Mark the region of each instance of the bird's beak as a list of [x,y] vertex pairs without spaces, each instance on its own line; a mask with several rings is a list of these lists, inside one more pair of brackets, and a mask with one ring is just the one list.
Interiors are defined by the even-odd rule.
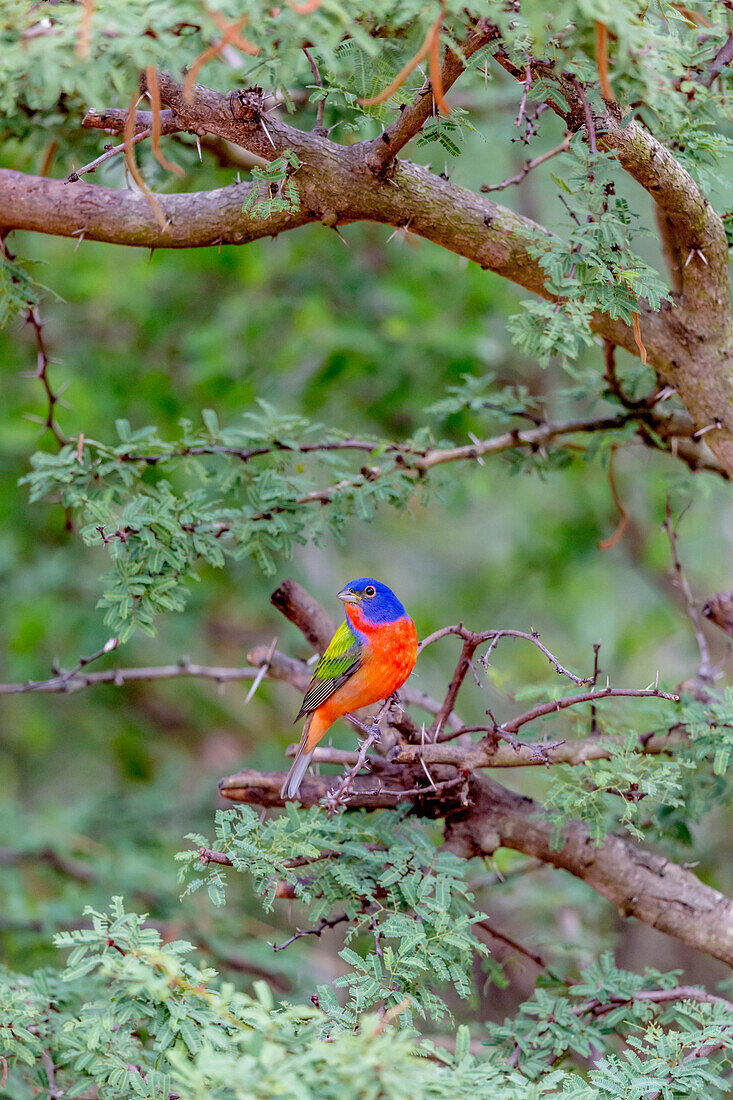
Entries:
[[345,603],[357,604],[362,599],[348,587],[344,587],[336,596]]

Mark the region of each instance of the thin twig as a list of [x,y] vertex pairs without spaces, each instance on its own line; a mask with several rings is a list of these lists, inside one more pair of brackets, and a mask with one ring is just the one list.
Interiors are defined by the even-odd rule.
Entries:
[[[324,799],[324,804],[329,816],[335,815],[338,809],[346,805],[353,790],[355,778],[360,770],[366,764],[368,752],[372,745],[380,739],[380,721],[389,710],[395,698],[394,694],[385,701],[379,711],[372,720],[371,728],[363,726],[362,728],[367,732],[367,736],[360,746],[356,762],[352,768],[343,776],[339,783]],[[354,715],[348,715],[352,722],[358,722]]]
[[[457,635],[465,640],[478,638],[477,646],[487,641],[492,642],[490,653],[501,638],[506,637],[513,637],[523,639],[532,643],[544,654],[557,673],[566,677],[579,686],[590,682],[590,678],[580,678],[561,665],[559,661],[541,642],[536,632],[526,632],[508,629],[493,630],[477,633],[471,632],[461,623],[439,629],[421,641],[418,652],[442,638],[449,635]],[[485,666],[487,654],[481,661]]]
[[[520,130],[526,114],[526,107],[528,95],[532,84],[532,76],[531,67],[528,63],[525,67],[525,72],[522,97],[515,122],[515,126]],[[522,137],[523,142],[527,144],[532,132],[532,127],[531,122],[528,122],[526,133]]]
[[[599,654],[601,646],[601,642],[593,643],[594,661],[593,674],[590,683],[592,689],[596,688],[597,683],[600,670],[599,665]],[[598,733],[599,729],[597,719],[597,711],[594,703],[590,709],[590,735],[592,736]]]
[[571,73],[564,73],[565,77],[572,86],[581,102],[583,108],[588,141],[591,155],[595,156],[597,151],[596,142],[596,136],[594,116],[587,98],[585,92],[584,86],[580,80]]
[[[67,176],[64,182],[69,183],[77,182],[82,175],[93,172],[102,164],[120,154],[124,153],[126,146],[124,142],[122,144],[108,149],[101,155],[91,162],[72,172]],[[131,139],[129,144],[134,145],[151,136],[153,129],[148,128],[138,131]]]
[[700,656],[700,662],[698,670],[698,677],[702,682],[710,684],[714,681],[713,667],[707,642],[702,626],[700,614],[678,554],[677,539],[677,530],[672,521],[671,503],[668,496],[665,507],[665,520],[663,526],[669,540],[672,558],[675,583],[682,593],[686,606],[687,612],[696,638]]
[[66,684],[70,680],[77,676],[87,666],[104,655],[115,650],[119,644],[119,637],[111,637],[99,650],[87,657],[82,656],[75,667],[67,671],[60,673],[59,679],[62,684]]
[[48,1096],[49,1100],[57,1100],[63,1095],[63,1091],[58,1089],[55,1076],[56,1067],[49,1051],[45,1048],[41,1054],[41,1058],[46,1074],[48,1082]]
[[558,711],[587,702],[595,702],[601,699],[614,697],[637,697],[658,698],[673,702],[679,702],[679,695],[662,691],[656,688],[640,689],[631,689],[607,687],[592,691],[578,694],[539,704],[515,718],[509,720],[498,727],[498,734],[514,733],[525,724]]
[[209,679],[219,684],[244,680],[254,680],[258,674],[258,669],[250,667],[229,667],[197,665],[183,659],[177,663],[163,666],[116,668],[94,673],[78,672],[71,674],[62,672],[46,680],[0,684],[0,694],[51,693],[69,693],[103,684],[112,684],[117,686],[136,681],[152,681],[182,677]]
[[344,913],[334,918],[322,918],[318,926],[314,928],[306,929],[297,929],[294,935],[279,944],[269,943],[275,953],[276,952],[283,950],[297,940],[310,935],[320,937],[325,930],[336,926],[351,919],[348,914]]
[[464,638],[464,642],[460,656],[440,710],[428,733],[431,740],[435,741],[439,739],[448,718],[454,709],[458,693],[468,671],[471,666],[471,660],[476,650],[482,641],[481,636],[476,635]]
[[515,939],[498,929],[487,920],[482,920],[473,925],[474,929],[480,930],[490,937],[504,943],[511,948],[530,960],[538,967],[558,980],[564,981],[555,974],[540,954],[525,946]]
[[510,186],[518,184],[534,169],[557,155],[568,151],[571,137],[567,135],[560,144],[547,152],[531,159],[527,160],[519,172],[497,184],[485,184],[480,187],[481,193],[489,193],[505,189]]
[[[309,49],[303,45],[303,51],[308,61],[316,83],[320,89],[323,89],[323,81],[318,66],[313,57]],[[316,129],[323,129],[325,105],[325,98],[321,97],[318,102],[316,121]]]

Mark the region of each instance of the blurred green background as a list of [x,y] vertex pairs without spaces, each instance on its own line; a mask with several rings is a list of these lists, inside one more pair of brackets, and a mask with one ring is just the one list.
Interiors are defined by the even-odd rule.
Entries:
[[[517,289],[428,243],[380,226],[351,226],[337,234],[320,226],[239,248],[148,253],[16,234],[12,248],[44,266],[37,277],[50,289],[41,305],[54,385],[66,387],[59,419],[66,434],[111,440],[116,417],[172,435],[181,417],[198,420],[202,408],[214,408],[222,424],[235,423],[257,397],[340,429],[403,438],[430,421],[437,437],[467,443],[470,432],[490,433],[491,421],[464,415],[426,420],[425,410],[463,377],[494,371],[501,383],[524,383],[557,416],[583,413],[571,397],[557,394],[572,382],[556,365],[544,371],[512,349],[505,326],[524,296]],[[680,552],[699,599],[732,585],[732,528],[726,487],[707,473],[693,476],[675,460],[632,447],[616,456],[616,479],[631,521],[624,538],[611,550],[598,549],[619,523],[604,461],[576,459],[541,476],[522,472],[510,458],[492,458],[482,467],[447,467],[439,498],[396,515],[383,508],[370,524],[352,519],[343,540],[299,548],[271,579],[250,561],[202,571],[185,613],[161,617],[156,639],[136,637],[94,668],[176,662],[242,665],[249,647],[278,637],[281,650],[308,658],[304,639],[271,608],[269,594],[280,580],[293,575],[337,616],[336,591],[353,576],[372,574],[394,586],[424,634],[459,619],[474,628],[535,628],[564,664],[586,675],[592,668],[594,643],[601,641],[600,667],[620,686],[645,686],[657,676],[672,688],[696,669],[696,645],[669,577],[669,548],[661,530],[666,496],[692,504],[681,526]],[[325,981],[338,961],[327,937],[274,955],[270,947],[298,917],[287,902],[266,917],[240,882],[221,912],[200,895],[179,903],[173,855],[190,831],[210,832],[218,779],[244,766],[281,770],[299,701],[290,687],[264,682],[246,707],[247,683],[219,690],[211,683],[179,679],[161,683],[99,687],[70,695],[23,694],[0,697],[0,955],[22,968],[53,959],[49,932],[79,920],[82,907],[121,892],[171,933],[199,941],[221,970],[273,973],[282,990],[297,991],[302,974],[315,968]],[[108,633],[95,606],[107,562],[103,551],[84,548],[56,504],[30,505],[19,482],[35,449],[54,445],[30,417],[44,413],[32,330],[18,321],[0,336],[2,391],[0,410],[0,677],[5,683],[44,678],[103,646]],[[649,930],[627,923],[622,931],[613,913],[591,890],[558,872],[528,870],[520,857],[499,853],[500,870],[526,870],[481,896],[498,924],[538,945],[572,941],[580,963],[603,945],[615,946],[624,966],[684,967],[695,979],[716,977],[718,970]],[[469,679],[460,700],[460,714],[478,721],[488,706],[500,717],[517,709],[511,695],[529,684],[554,685],[555,675],[533,647],[506,640],[493,655],[488,681],[480,691]],[[474,138],[455,173],[459,182],[473,183],[510,174],[524,158],[522,148],[489,149],[490,124],[483,139]],[[733,880],[722,854],[732,823],[722,814],[695,841],[700,874],[725,890]],[[548,171],[499,197],[561,229],[561,209]],[[415,686],[440,695],[459,655],[456,640],[446,639],[425,653],[415,672]],[[508,953],[509,991],[478,984],[487,1014],[501,1015],[535,980],[532,965]],[[499,778],[540,795],[545,778],[536,769]],[[196,188],[230,182],[233,172],[204,166],[190,184]],[[732,670],[722,634],[710,640],[726,677]],[[581,369],[600,371],[600,348],[593,347]],[[346,727],[332,731],[335,745],[354,743]]]

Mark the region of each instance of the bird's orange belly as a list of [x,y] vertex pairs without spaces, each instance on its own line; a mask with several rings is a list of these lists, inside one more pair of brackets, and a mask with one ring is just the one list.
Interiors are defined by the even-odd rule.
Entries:
[[413,623],[409,619],[406,623],[388,624],[369,639],[373,650],[359,670],[317,709],[320,717],[330,725],[341,716],[385,699],[404,684],[414,667],[417,655],[417,634]]

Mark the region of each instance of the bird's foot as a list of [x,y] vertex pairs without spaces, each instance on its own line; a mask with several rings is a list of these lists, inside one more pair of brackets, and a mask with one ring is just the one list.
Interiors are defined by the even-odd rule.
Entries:
[[394,708],[400,711],[404,715],[404,711],[399,693],[399,691],[395,691],[389,696],[387,701],[388,709]]

